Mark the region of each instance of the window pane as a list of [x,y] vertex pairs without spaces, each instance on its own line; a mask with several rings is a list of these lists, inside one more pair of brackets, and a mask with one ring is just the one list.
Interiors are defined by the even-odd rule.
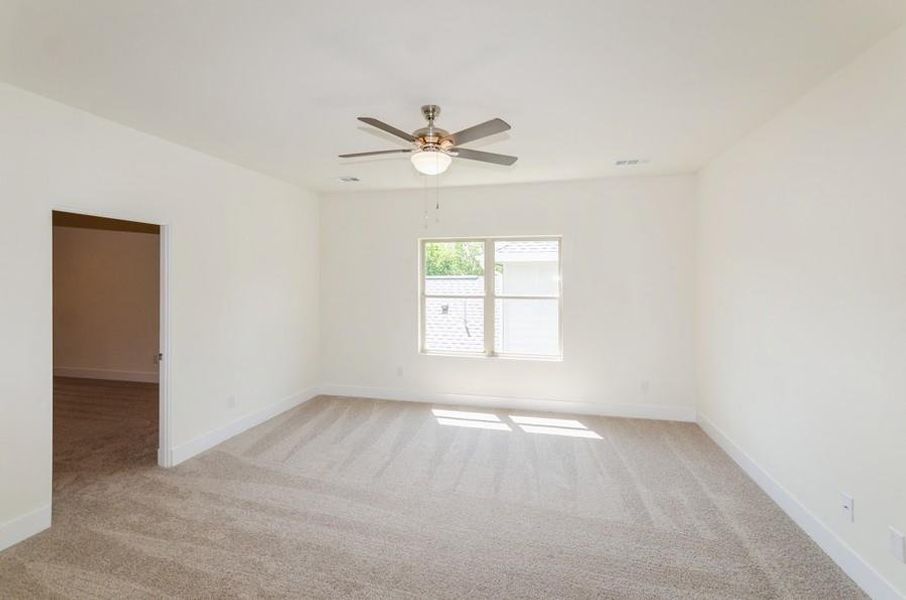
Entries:
[[543,356],[556,356],[560,355],[559,344],[559,300],[517,299],[496,299],[495,304],[495,352],[502,354],[517,354]]
[[425,278],[425,294],[433,296],[436,295],[463,295],[480,297],[484,295],[484,276],[429,276]]
[[425,244],[425,275],[424,290],[427,295],[469,295],[480,296],[484,295],[484,243],[480,241],[468,242],[429,242]]
[[495,289],[497,294],[508,295],[559,296],[559,242],[555,240],[539,240],[533,241],[514,240],[495,242]]
[[425,242],[425,270],[427,276],[478,276],[484,274],[484,241],[456,241],[452,242]]
[[484,352],[484,300],[480,298],[425,298],[424,319],[425,350],[439,352]]

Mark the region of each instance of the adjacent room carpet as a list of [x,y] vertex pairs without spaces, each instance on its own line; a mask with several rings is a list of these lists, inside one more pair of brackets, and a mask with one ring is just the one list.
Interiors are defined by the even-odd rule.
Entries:
[[55,385],[54,527],[0,554],[1,598],[403,598],[824,599],[864,598],[856,586],[693,424],[477,409],[466,414],[424,404],[321,396],[168,471],[156,466],[156,385],[62,380]]

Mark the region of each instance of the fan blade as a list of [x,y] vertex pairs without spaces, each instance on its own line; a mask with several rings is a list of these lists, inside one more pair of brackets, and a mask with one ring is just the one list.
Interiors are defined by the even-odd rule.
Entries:
[[358,117],[358,120],[408,141],[411,142],[415,142],[416,138],[410,134],[374,118],[368,117]]
[[482,138],[509,130],[511,126],[500,118],[496,118],[449,135],[446,139],[450,140],[457,146]]
[[404,153],[409,153],[412,151],[409,149],[396,149],[392,150],[374,151],[365,152],[344,154],[338,155],[341,158],[348,158],[368,156],[379,155],[391,154]]
[[465,159],[474,160],[508,166],[514,164],[518,159],[518,157],[468,149],[455,147],[450,149],[449,153],[456,157]]

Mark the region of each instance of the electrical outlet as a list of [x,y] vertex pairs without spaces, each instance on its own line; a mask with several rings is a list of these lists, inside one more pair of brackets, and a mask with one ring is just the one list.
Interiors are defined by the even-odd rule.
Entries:
[[396,374],[398,377],[402,377],[404,373],[403,367],[402,366],[398,366],[396,370]]
[[890,549],[893,555],[901,562],[906,563],[906,538],[904,538],[904,534],[893,527],[890,527],[889,532],[889,539]]
[[852,497],[844,493],[841,493],[841,509],[843,513],[845,519],[850,522],[854,522],[854,501]]
[[227,399],[227,406],[230,408],[235,408],[236,406],[236,399],[235,395],[230,395]]

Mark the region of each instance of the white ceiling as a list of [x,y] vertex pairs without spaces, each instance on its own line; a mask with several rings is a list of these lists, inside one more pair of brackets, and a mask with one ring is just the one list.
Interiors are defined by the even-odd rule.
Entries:
[[[420,0],[342,1],[256,0],[0,0],[0,79],[144,131],[316,190],[413,187],[424,184],[404,156],[348,161],[336,158],[337,153],[403,147],[398,140],[355,121],[356,116],[374,116],[409,131],[422,126],[420,104],[439,103],[443,110],[437,125],[453,131],[499,115],[513,126],[512,131],[475,143],[471,147],[521,156],[515,167],[502,167],[457,160],[441,180],[442,186],[583,178],[625,173],[673,173],[693,170],[906,19],[904,0]],[[615,159],[648,158],[644,166],[616,168]],[[340,175],[357,175],[361,184],[338,184]]]

